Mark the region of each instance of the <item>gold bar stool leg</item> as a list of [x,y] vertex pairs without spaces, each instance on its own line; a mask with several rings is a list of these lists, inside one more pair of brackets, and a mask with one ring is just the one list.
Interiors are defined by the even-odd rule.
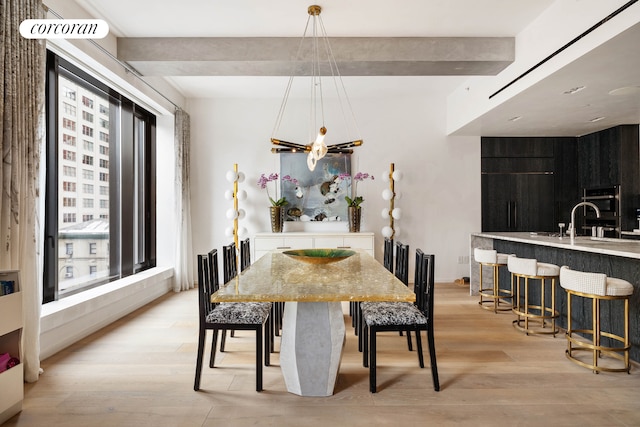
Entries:
[[[555,319],[560,315],[556,309],[555,286],[555,280],[559,274],[560,268],[556,265],[538,262],[534,259],[519,258],[513,255],[508,257],[508,268],[516,282],[515,291],[517,301],[513,306],[512,312],[517,316],[513,323],[514,327],[527,334],[547,334],[555,336],[558,331]],[[529,294],[529,280],[539,281],[540,289],[540,295],[538,301],[532,301]],[[550,305],[548,308],[547,285],[551,286],[550,293]],[[524,290],[521,284],[521,279],[524,279]],[[524,295],[519,292],[523,289]]]
[[[629,326],[629,301],[634,289],[632,284],[621,279],[607,277],[605,274],[574,271],[565,266],[560,269],[560,284],[565,290],[567,294],[567,348],[565,352],[567,358],[580,366],[590,369],[596,374],[602,371],[615,372],[630,372],[629,353],[630,349]],[[609,329],[603,330],[601,322],[602,300],[610,301],[606,306],[611,310],[615,309],[614,300],[624,300],[624,323],[622,335],[618,335]],[[574,295],[591,301],[591,329],[583,329],[575,328],[572,319],[572,311],[575,305],[571,302]],[[579,352],[591,352],[591,363],[587,362],[589,358],[579,358]],[[610,340],[612,344],[603,344],[602,337]],[[615,359],[623,362],[621,368],[619,363]]]
[[[500,311],[511,311],[513,304],[513,287],[510,289],[501,289],[499,285],[499,268],[506,266],[508,255],[499,253],[495,250],[491,249],[474,248],[474,259],[479,265],[479,304],[483,309],[490,310],[497,314]],[[485,286],[483,273],[484,267],[492,267],[493,280],[491,286]],[[506,300],[511,300],[511,304],[507,304]]]

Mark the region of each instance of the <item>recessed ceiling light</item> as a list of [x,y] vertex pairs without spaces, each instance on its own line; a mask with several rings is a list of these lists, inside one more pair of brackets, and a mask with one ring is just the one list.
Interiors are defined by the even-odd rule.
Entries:
[[508,119],[508,120],[512,122],[514,122],[519,120],[523,117],[521,116],[514,116]]
[[566,94],[571,95],[581,91],[587,87],[585,86],[578,86],[573,88],[572,88],[563,92],[563,94]]
[[622,87],[614,89],[609,92],[608,91],[609,95],[616,96],[622,96],[635,94],[640,93],[640,86],[625,86],[627,87]]
[[597,117],[593,118],[587,121],[590,122],[597,122],[602,120],[606,117]]

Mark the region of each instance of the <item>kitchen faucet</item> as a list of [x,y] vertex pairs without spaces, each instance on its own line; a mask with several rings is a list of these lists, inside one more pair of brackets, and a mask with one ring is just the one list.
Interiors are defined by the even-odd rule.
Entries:
[[595,211],[598,218],[600,218],[600,211],[598,207],[594,204],[590,202],[583,201],[576,204],[573,208],[571,212],[571,222],[569,226],[570,230],[570,235],[571,243],[573,243],[576,234],[575,227],[575,212],[578,207],[583,206],[588,206],[592,207]]

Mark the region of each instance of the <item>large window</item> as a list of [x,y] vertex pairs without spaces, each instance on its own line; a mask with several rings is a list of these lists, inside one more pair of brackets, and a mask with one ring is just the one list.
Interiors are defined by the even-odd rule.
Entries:
[[[49,302],[144,270],[155,266],[155,116],[93,77],[49,51],[47,61],[47,166],[45,222],[45,252],[43,303]],[[104,128],[98,133],[87,125],[76,126],[72,117],[81,109],[83,120],[92,121],[95,115],[105,116],[99,122]],[[87,198],[99,182],[100,199]],[[99,141],[99,153],[93,152],[93,145]],[[82,147],[75,145],[77,138],[83,141]],[[82,174],[74,173],[80,167]]]

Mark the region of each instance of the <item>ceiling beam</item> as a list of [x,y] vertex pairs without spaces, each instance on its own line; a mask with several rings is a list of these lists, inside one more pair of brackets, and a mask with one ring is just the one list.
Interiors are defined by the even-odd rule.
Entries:
[[[302,50],[300,63],[294,67],[292,61],[296,58],[301,38],[263,37],[212,38],[200,37],[163,38],[118,38],[117,58],[126,62],[143,75],[152,76],[275,76],[310,75],[308,64],[310,52]],[[350,38],[330,38],[330,44],[341,74],[345,76],[383,76],[496,75],[515,60],[515,39],[510,37],[354,37]],[[329,70],[321,70],[324,75]]]

